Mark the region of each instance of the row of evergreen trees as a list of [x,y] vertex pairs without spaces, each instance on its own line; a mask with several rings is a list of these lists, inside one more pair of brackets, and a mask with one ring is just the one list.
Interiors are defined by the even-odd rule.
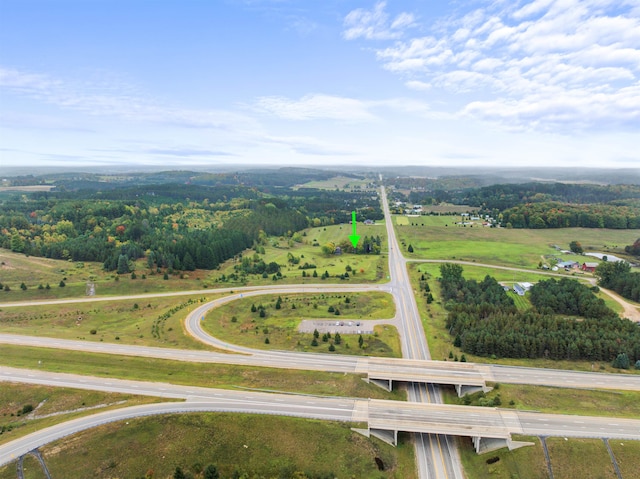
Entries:
[[481,283],[463,278],[461,265],[443,264],[441,268],[441,279],[442,293],[449,311],[446,324],[454,340],[454,345],[461,347],[463,351],[480,356],[494,356],[503,357],[598,360],[611,361],[624,352],[632,363],[640,358],[640,328],[629,320],[619,319],[615,313],[607,308],[587,287],[569,279],[543,281],[533,286],[531,296],[534,307],[524,312],[516,310],[512,300],[494,278],[486,277]]

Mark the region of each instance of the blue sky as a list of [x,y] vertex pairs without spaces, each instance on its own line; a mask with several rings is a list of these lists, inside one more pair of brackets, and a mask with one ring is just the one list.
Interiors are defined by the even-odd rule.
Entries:
[[315,166],[402,165],[640,167],[640,0],[429,1],[259,0],[0,0],[0,166],[169,165],[303,164]]

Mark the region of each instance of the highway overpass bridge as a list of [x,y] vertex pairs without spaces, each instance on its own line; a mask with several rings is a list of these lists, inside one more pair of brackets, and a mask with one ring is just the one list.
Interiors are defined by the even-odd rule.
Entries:
[[429,433],[472,437],[476,452],[481,453],[504,447],[512,449],[528,444],[513,440],[512,435],[606,438],[640,440],[640,420],[609,417],[592,417],[536,413],[494,408],[397,401],[269,393],[218,389],[150,382],[125,380],[12,368],[0,366],[0,381],[26,383],[152,396],[186,400],[178,403],[161,403],[107,411],[63,423],[0,446],[0,466],[3,458],[10,460],[44,444],[91,427],[108,422],[145,415],[198,411],[237,412],[282,415],[360,423],[366,424],[366,429],[354,429],[368,436],[372,435],[395,445],[399,432]]
[[508,366],[476,363],[395,358],[364,357],[278,351],[266,351],[250,350],[252,353],[236,354],[197,350],[190,350],[108,343],[93,341],[62,339],[0,333],[0,344],[60,349],[119,355],[155,358],[178,361],[227,364],[246,366],[309,370],[363,374],[367,380],[388,390],[392,389],[394,382],[430,383],[455,386],[459,396],[479,390],[489,391],[488,383],[524,384],[570,388],[640,391],[640,374],[616,374]]
[[486,383],[493,380],[490,368],[486,366],[472,363],[425,360],[417,360],[390,358],[379,358],[370,357],[359,360],[355,372],[367,375],[367,381],[377,385],[389,391],[393,389],[393,382],[422,383],[432,383],[442,385],[454,385],[459,396],[482,390],[487,393],[491,388]]

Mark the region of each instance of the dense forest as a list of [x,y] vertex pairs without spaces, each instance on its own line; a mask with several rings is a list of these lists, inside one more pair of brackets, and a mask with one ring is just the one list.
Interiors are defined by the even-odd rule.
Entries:
[[454,339],[454,345],[459,346],[464,352],[481,356],[528,358],[573,359],[612,361],[624,353],[632,363],[640,358],[640,328],[630,320],[620,319],[597,298],[589,288],[572,279],[542,281],[531,288],[531,300],[533,307],[526,311],[518,311],[502,287],[492,278],[488,276],[480,283],[473,280],[464,279],[462,266],[446,264],[441,267],[441,283],[443,298],[448,309],[447,326]]
[[[143,184],[133,184],[128,180],[106,182],[90,175],[59,178],[60,185],[52,191],[7,195],[0,202],[0,247],[29,255],[60,259],[103,262],[105,270],[128,274],[132,268],[132,261],[146,256],[149,268],[177,270],[211,269],[264,239],[264,235],[291,237],[304,228],[347,222],[355,210],[360,221],[381,219],[383,215],[375,192],[330,192],[312,189],[294,190],[283,186],[277,194],[267,193],[258,187],[241,185],[234,174],[233,185],[221,184],[224,175],[203,175],[216,186],[193,184],[187,172],[157,173],[142,179]],[[323,178],[329,173],[315,174],[304,169],[298,180]],[[161,179],[189,178],[189,183],[151,183]],[[352,252],[363,253],[376,253],[370,242],[369,247]],[[290,183],[295,176],[293,172],[281,176]]]

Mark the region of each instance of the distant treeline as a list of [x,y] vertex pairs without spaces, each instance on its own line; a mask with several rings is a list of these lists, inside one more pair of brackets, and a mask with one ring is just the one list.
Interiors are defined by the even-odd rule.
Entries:
[[640,229],[640,208],[636,206],[624,206],[609,204],[598,204],[580,205],[566,204],[554,202],[543,202],[541,203],[529,203],[507,209],[501,213],[502,226],[518,228],[556,228],[573,227],[596,228],[625,229]]
[[557,202],[561,203],[582,204],[610,203],[617,200],[640,199],[640,186],[634,185],[607,185],[552,183],[526,183],[524,184],[500,184],[467,191],[461,203],[487,210],[496,210],[503,211],[523,204]]
[[456,345],[466,352],[480,356],[594,360],[612,361],[623,352],[633,361],[640,359],[640,328],[629,320],[621,319],[593,294],[589,288],[571,279],[541,281],[531,288],[531,301],[534,307],[524,312],[517,310],[511,299],[495,280],[488,276],[480,283],[462,278],[462,266],[446,264],[441,266],[441,284],[443,297],[449,312],[446,323]]

